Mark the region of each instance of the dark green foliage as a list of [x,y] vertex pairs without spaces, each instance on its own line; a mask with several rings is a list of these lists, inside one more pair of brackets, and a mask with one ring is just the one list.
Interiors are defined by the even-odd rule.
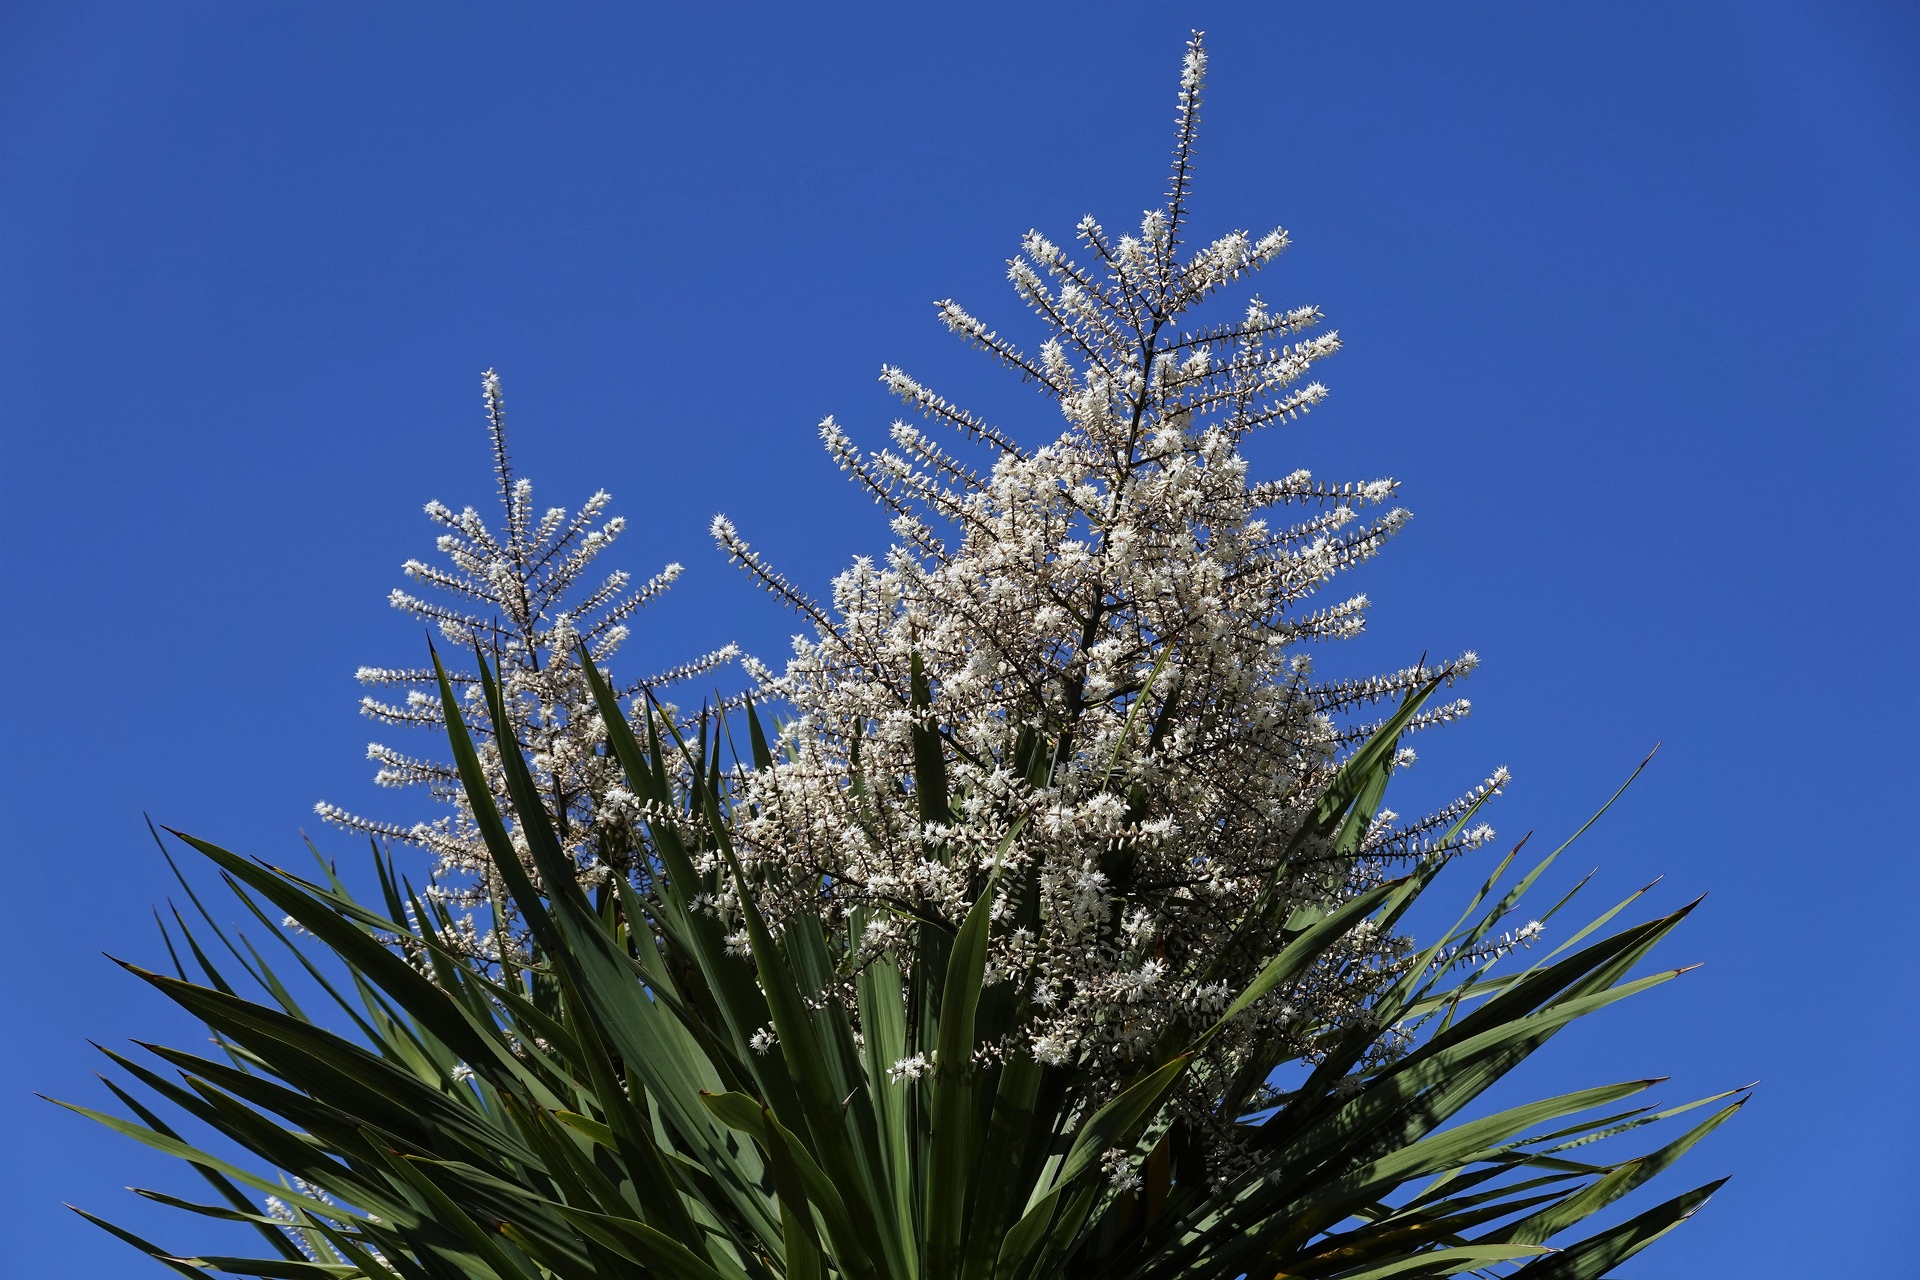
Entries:
[[[1241,1124],[1254,1158],[1242,1169],[1208,1169],[1169,1099],[1197,1049],[1244,1008],[1287,983],[1357,926],[1392,927],[1441,870],[1425,864],[1318,920],[1243,922],[1271,959],[1216,1025],[1186,1027],[1114,1098],[1091,1097],[1069,1068],[975,1057],[1019,1020],[1020,993],[983,985],[993,874],[960,929],[923,921],[909,978],[886,961],[851,976],[815,921],[768,922],[732,849],[716,731],[688,747],[650,715],[636,734],[597,675],[594,690],[631,789],[660,816],[649,832],[660,893],[644,900],[619,880],[590,894],[577,884],[523,762],[503,739],[515,824],[545,892],[537,890],[488,791],[456,698],[441,685],[455,757],[502,881],[534,943],[531,968],[482,974],[447,945],[454,921],[375,856],[382,906],[356,901],[326,867],[310,880],[182,835],[341,1013],[352,1034],[328,1031],[252,944],[201,916],[226,953],[218,964],[181,916],[174,923],[192,963],[168,974],[127,967],[207,1024],[224,1059],[144,1045],[165,1069],[107,1050],[133,1085],[108,1084],[134,1119],[73,1108],[196,1167],[218,1202],[138,1193],[195,1214],[254,1226],[264,1246],[258,1257],[179,1256],[88,1215],[180,1274],[476,1280],[997,1280],[1436,1276],[1500,1266],[1530,1280],[1597,1277],[1691,1215],[1718,1183],[1687,1192],[1555,1252],[1547,1246],[1655,1175],[1741,1106],[1733,1099],[1653,1152],[1608,1163],[1580,1159],[1583,1147],[1699,1107],[1614,1109],[1654,1082],[1628,1081],[1460,1119],[1475,1100],[1571,1022],[1676,975],[1629,976],[1691,908],[1607,934],[1618,906],[1524,972],[1446,963],[1494,934],[1547,863],[1493,901],[1508,855],[1452,929],[1423,953],[1373,1009],[1370,1027],[1323,1028],[1325,1055],[1274,1108],[1240,1114],[1278,1056],[1221,1092],[1221,1115]],[[1419,705],[1418,695],[1343,770],[1312,819],[1319,837],[1363,829],[1382,799],[1400,728]],[[914,783],[922,813],[938,818],[948,805],[936,727],[928,725]],[[1352,1075],[1381,1026],[1418,1026],[1413,1049],[1368,1076]],[[737,887],[751,952],[743,956],[695,899]],[[229,1161],[188,1140],[153,1105],[172,1106],[252,1157]],[[1115,1185],[1102,1164],[1116,1150],[1142,1171],[1138,1185]],[[766,734],[748,709],[753,762],[767,766]],[[887,1069],[917,1054],[935,1064],[917,1079]],[[270,925],[276,912],[297,920],[311,944]],[[285,1220],[259,1208],[263,1194],[285,1203]]]

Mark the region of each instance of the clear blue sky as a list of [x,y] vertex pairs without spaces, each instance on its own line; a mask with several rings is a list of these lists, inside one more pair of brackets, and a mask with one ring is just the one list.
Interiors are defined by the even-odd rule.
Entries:
[[794,624],[722,565],[703,532],[715,510],[813,588],[885,529],[820,454],[811,426],[827,411],[876,442],[894,410],[873,377],[883,359],[1012,407],[1030,440],[1053,432],[1050,409],[1006,392],[933,323],[929,300],[949,295],[1020,333],[1002,262],[1030,225],[1065,239],[1081,212],[1124,225],[1161,192],[1177,55],[1189,26],[1207,27],[1215,54],[1196,205],[1201,232],[1288,225],[1297,245],[1260,284],[1273,304],[1321,304],[1349,346],[1325,368],[1330,404],[1257,449],[1263,474],[1397,475],[1415,522],[1359,583],[1377,602],[1372,634],[1322,657],[1322,670],[1364,670],[1472,646],[1484,655],[1470,724],[1426,743],[1414,780],[1436,793],[1504,761],[1518,780],[1496,816],[1505,834],[1573,827],[1657,739],[1656,767],[1566,869],[1599,867],[1597,901],[1664,874],[1656,905],[1712,894],[1665,954],[1706,967],[1553,1046],[1530,1078],[1541,1090],[1664,1073],[1671,1100],[1762,1079],[1757,1101],[1688,1160],[1693,1177],[1737,1176],[1697,1220],[1627,1270],[1641,1277],[1911,1276],[1916,1183],[1915,501],[1920,282],[1920,11],[1909,5],[973,5],[937,20],[926,6],[9,4],[0,10],[0,612],[8,980],[0,986],[0,1212],[10,1277],[162,1274],[57,1204],[108,1210],[185,1250],[209,1237],[118,1189],[135,1180],[186,1189],[190,1174],[30,1097],[32,1089],[100,1103],[86,1043],[192,1032],[99,953],[156,960],[149,906],[170,890],[140,813],[285,862],[320,797],[410,820],[424,802],[371,787],[353,668],[418,658],[421,635],[383,605],[401,559],[431,550],[422,502],[487,500],[477,373],[502,370],[518,453],[542,501],[571,503],[604,484],[634,525],[615,557],[640,573],[677,558],[690,572],[634,641],[633,670],[733,637],[777,659]]

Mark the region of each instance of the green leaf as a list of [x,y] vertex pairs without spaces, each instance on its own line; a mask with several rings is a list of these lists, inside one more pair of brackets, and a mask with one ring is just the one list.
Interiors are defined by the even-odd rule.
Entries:
[[662,1273],[673,1280],[728,1280],[715,1267],[665,1234],[645,1224],[566,1205],[554,1205],[555,1211],[586,1236],[638,1265]]
[[955,939],[947,969],[940,1010],[939,1038],[934,1070],[927,1198],[925,1208],[927,1280],[956,1280],[959,1271],[963,1221],[976,1143],[973,1115],[980,1074],[974,1070],[975,1023],[984,976],[993,899],[998,876],[991,877],[977,897]]
[[[174,1257],[145,1239],[77,1207],[69,1204],[68,1208],[83,1218],[120,1239],[136,1247],[176,1273],[198,1280],[204,1280],[205,1272],[213,1268],[202,1258],[185,1259]],[[271,1267],[277,1262],[293,1265],[290,1260],[282,1258],[273,1261],[261,1260],[262,1267]],[[309,1275],[323,1274],[310,1271]],[[255,1274],[272,1274],[269,1272],[259,1272]],[[313,1264],[300,1263],[306,1267]]]
[[1470,1162],[1490,1147],[1528,1127],[1641,1092],[1655,1082],[1645,1080],[1592,1088],[1522,1105],[1428,1136],[1293,1198],[1289,1211],[1300,1215],[1322,1208],[1342,1209],[1376,1200],[1402,1183],[1456,1165]]
[[1383,1265],[1356,1272],[1342,1272],[1342,1280],[1383,1280],[1387,1277],[1412,1273],[1424,1275],[1442,1276],[1485,1267],[1490,1264],[1539,1255],[1548,1251],[1537,1247],[1518,1245],[1473,1245],[1427,1251]]
[[1599,1280],[1608,1270],[1642,1250],[1686,1220],[1727,1180],[1722,1178],[1664,1202],[1609,1231],[1605,1231],[1522,1268],[1513,1280]]
[[1677,1161],[1685,1152],[1742,1108],[1745,1098],[1718,1111],[1661,1149],[1617,1166],[1597,1182],[1548,1209],[1544,1209],[1490,1236],[1491,1240],[1539,1243],[1569,1228],[1640,1187]]
[[974,1176],[975,1190],[962,1263],[962,1280],[989,1280],[1014,1214],[1020,1211],[1022,1188],[1032,1176],[1029,1156],[1036,1145],[1045,1143],[1046,1131],[1037,1121],[1037,1107],[1044,1068],[1027,1052],[1013,1054],[1001,1068],[991,1116]]
[[385,1154],[385,1163],[419,1194],[431,1208],[436,1222],[454,1229],[500,1280],[540,1280],[533,1265],[515,1250],[511,1252],[489,1231],[441,1189],[426,1173],[423,1163],[399,1154]]
[[[864,1036],[863,1063],[875,1116],[883,1172],[890,1195],[895,1230],[903,1241],[916,1239],[917,1185],[912,1155],[914,1145],[911,1082],[891,1078],[889,1069],[907,1056],[907,1021],[901,972],[895,962],[883,956],[863,969],[857,979],[857,998]],[[856,927],[864,932],[867,916],[863,913],[855,917]]]
[[872,1277],[880,1274],[866,1242],[873,1238],[855,1219],[837,1181],[817,1162],[809,1148],[781,1123],[770,1109],[741,1093],[703,1094],[700,1101],[727,1125],[753,1136],[763,1149],[789,1166],[794,1183],[804,1194],[802,1205],[809,1203],[819,1210],[833,1244],[837,1264],[854,1276]]

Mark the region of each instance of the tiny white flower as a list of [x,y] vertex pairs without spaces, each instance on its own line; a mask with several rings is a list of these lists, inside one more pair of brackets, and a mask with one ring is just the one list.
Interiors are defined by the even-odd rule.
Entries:
[[1143,1184],[1141,1177],[1133,1167],[1127,1153],[1114,1148],[1102,1155],[1102,1168],[1114,1190],[1122,1193],[1138,1190]]

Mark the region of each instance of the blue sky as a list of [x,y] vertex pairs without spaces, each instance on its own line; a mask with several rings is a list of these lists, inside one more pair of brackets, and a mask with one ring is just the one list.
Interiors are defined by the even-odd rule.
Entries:
[[1674,1101],[1761,1078],[1757,1100],[1672,1177],[1737,1176],[1695,1221],[1627,1269],[1638,1277],[1909,1274],[1916,1182],[1913,752],[1920,187],[1920,13],[1901,5],[1063,5],[882,6],[58,5],[0,8],[0,660],[9,716],[0,752],[10,928],[0,1078],[0,1205],[12,1276],[162,1274],[57,1205],[109,1211],[186,1250],[208,1238],[119,1188],[189,1175],[31,1097],[34,1090],[100,1103],[86,1041],[193,1033],[99,953],[156,961],[150,906],[170,891],[140,814],[285,862],[320,797],[411,821],[422,801],[371,787],[353,668],[418,658],[422,636],[383,603],[401,560],[432,548],[421,503],[489,500],[477,374],[503,373],[517,454],[544,504],[608,487],[633,526],[612,557],[639,573],[679,559],[688,576],[646,619],[625,661],[638,673],[732,638],[777,659],[795,623],[723,565],[704,532],[720,509],[794,578],[817,589],[852,555],[885,547],[882,521],[821,455],[811,427],[826,412],[877,443],[894,408],[873,377],[882,360],[995,406],[1030,441],[1054,433],[1050,409],[995,378],[933,323],[930,300],[951,295],[1013,334],[1023,330],[1003,264],[1030,225],[1063,240],[1084,211],[1124,226],[1162,192],[1177,56],[1189,27],[1206,27],[1214,55],[1196,201],[1199,232],[1287,225],[1296,245],[1259,283],[1271,304],[1319,303],[1348,344],[1325,368],[1329,405],[1253,450],[1263,475],[1397,476],[1416,520],[1356,584],[1377,602],[1370,635],[1321,656],[1322,671],[1363,671],[1473,647],[1473,720],[1425,743],[1412,785],[1437,795],[1506,762],[1517,780],[1495,817],[1505,835],[1570,831],[1658,740],[1655,767],[1572,856],[1561,883],[1596,866],[1595,907],[1659,875],[1655,907],[1711,894],[1664,955],[1705,967],[1555,1043],[1527,1079],[1541,1091],[1654,1073]]

